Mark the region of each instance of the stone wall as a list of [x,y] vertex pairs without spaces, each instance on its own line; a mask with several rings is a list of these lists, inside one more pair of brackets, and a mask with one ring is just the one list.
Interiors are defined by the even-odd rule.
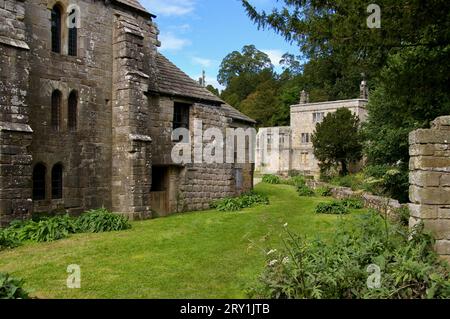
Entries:
[[360,198],[363,202],[365,208],[373,209],[387,216],[390,221],[396,222],[400,221],[401,217],[398,211],[403,207],[407,206],[407,204],[401,204],[396,200],[390,198],[379,196],[374,195],[366,192],[358,191],[354,191],[350,188],[335,186],[325,183],[311,180],[307,180],[307,185],[312,188],[315,189],[322,187],[330,187],[332,196],[337,199]]
[[431,129],[422,129],[411,132],[409,137],[410,149],[410,208],[411,214],[410,223],[410,227],[414,227],[418,222],[423,222],[425,228],[433,233],[436,240],[436,252],[450,262],[450,116],[444,116],[436,119],[433,123]]
[[29,124],[30,118],[30,108],[28,104],[29,74],[30,69],[29,56],[29,47],[26,41],[26,27],[24,22],[25,8],[25,3],[21,1],[0,1],[0,130],[0,226],[6,224],[12,220],[28,217],[32,211],[32,193],[31,178],[32,170],[31,166],[32,158],[29,147],[31,143],[32,130]]

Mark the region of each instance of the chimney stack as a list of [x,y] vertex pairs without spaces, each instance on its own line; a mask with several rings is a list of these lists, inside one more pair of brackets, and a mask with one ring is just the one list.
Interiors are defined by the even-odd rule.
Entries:
[[309,93],[308,93],[304,90],[302,90],[300,96],[300,104],[305,104],[309,103]]

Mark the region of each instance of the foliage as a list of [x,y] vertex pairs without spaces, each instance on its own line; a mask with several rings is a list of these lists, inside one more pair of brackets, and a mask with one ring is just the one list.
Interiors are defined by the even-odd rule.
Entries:
[[28,292],[23,289],[23,284],[24,284],[23,280],[12,277],[9,274],[0,272],[0,299],[29,299]]
[[310,197],[315,195],[315,194],[314,190],[305,184],[300,184],[302,185],[298,185],[297,190],[299,196],[305,196]]
[[283,179],[281,182],[284,184],[293,186],[297,187],[301,186],[306,185],[306,181],[304,177],[299,175],[295,176],[294,176],[287,179]]
[[350,212],[348,208],[343,201],[333,201],[329,203],[320,203],[316,206],[316,210],[315,210],[317,214],[329,214],[340,215],[349,214]]
[[324,186],[316,189],[316,194],[323,197],[328,197],[332,195],[332,188],[328,186]]
[[400,224],[404,226],[408,226],[409,224],[410,215],[410,211],[407,205],[404,205],[396,211],[396,214],[398,214]]
[[350,209],[360,209],[364,208],[364,204],[362,200],[362,199],[354,197],[352,198],[343,199],[342,201],[341,201],[344,206]]
[[269,205],[269,200],[267,196],[254,192],[250,192],[242,195],[238,197],[232,198],[227,198],[215,201],[210,204],[210,207],[219,211],[239,211],[243,209],[253,207],[259,205]]
[[[285,250],[267,255],[267,264],[257,284],[249,290],[249,296],[259,298],[284,298],[345,299],[377,299],[450,298],[450,288],[449,268],[432,250],[433,241],[431,237],[423,233],[418,229],[411,233],[401,226],[388,224],[382,217],[376,214],[366,214],[357,219],[342,221],[341,226],[336,229],[336,234],[330,242],[318,240],[308,241],[286,229]],[[380,283],[378,286],[373,269],[380,269]]]
[[69,235],[77,232],[77,228],[73,219],[67,215],[62,216],[46,217],[38,221],[33,221],[33,220],[21,222],[15,222],[6,230],[16,239],[21,242],[25,241],[42,242],[48,242],[65,238]]
[[272,62],[267,54],[259,50],[253,45],[247,45],[242,48],[242,52],[235,51],[227,55],[223,60],[220,67],[218,78],[218,82],[223,85],[229,84],[232,79],[244,74],[256,74],[267,69],[273,69]]
[[270,174],[263,175],[262,182],[270,184],[280,184],[281,182],[281,178],[278,176]]
[[322,167],[327,167],[339,164],[341,165],[341,175],[346,175],[348,172],[348,167],[351,162],[357,161],[362,158],[362,149],[361,138],[359,130],[359,120],[357,116],[351,113],[351,111],[345,108],[339,108],[336,112],[327,114],[322,123],[318,123],[316,127],[316,131],[312,138],[314,150],[314,154],[321,163]]
[[206,89],[215,95],[219,97],[220,97],[220,93],[219,89],[216,88],[212,85],[210,84],[206,86]]
[[124,216],[112,213],[103,208],[102,209],[92,210],[85,213],[78,218],[76,222],[78,229],[82,232],[89,233],[94,233],[116,231],[126,230],[132,227],[131,226],[127,218]]
[[0,251],[6,249],[10,248],[14,248],[20,245],[20,243],[11,232],[3,229],[0,229]]

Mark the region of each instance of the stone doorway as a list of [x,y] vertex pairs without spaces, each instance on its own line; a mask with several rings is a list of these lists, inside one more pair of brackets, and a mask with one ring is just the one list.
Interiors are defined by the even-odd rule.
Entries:
[[150,194],[151,196],[151,203],[152,209],[159,217],[163,216],[167,216],[170,212],[169,201],[169,193],[170,189],[169,184],[169,167],[165,166],[153,166],[152,169],[152,185]]

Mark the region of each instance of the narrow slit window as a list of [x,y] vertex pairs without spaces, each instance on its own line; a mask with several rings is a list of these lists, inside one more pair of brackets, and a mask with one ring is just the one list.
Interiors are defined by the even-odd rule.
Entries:
[[33,200],[45,200],[46,196],[46,169],[45,165],[41,164],[38,164],[34,167],[33,172],[32,178],[33,186]]
[[52,199],[61,199],[63,196],[63,169],[62,164],[55,164],[52,170]]
[[61,107],[62,95],[62,94],[59,90],[55,90],[52,94],[51,101],[51,124],[54,131],[59,131],[60,129]]
[[69,96],[68,101],[68,127],[71,132],[73,132],[77,130],[78,105],[78,95],[76,91],[72,91]]
[[61,53],[61,32],[62,12],[60,6],[56,5],[52,8],[51,15],[51,33],[52,47],[52,51],[56,53]]
[[77,21],[78,17],[77,16],[76,11],[77,10],[73,9],[72,10],[69,14],[70,21],[69,25],[68,36],[68,55],[73,56],[77,56]]

